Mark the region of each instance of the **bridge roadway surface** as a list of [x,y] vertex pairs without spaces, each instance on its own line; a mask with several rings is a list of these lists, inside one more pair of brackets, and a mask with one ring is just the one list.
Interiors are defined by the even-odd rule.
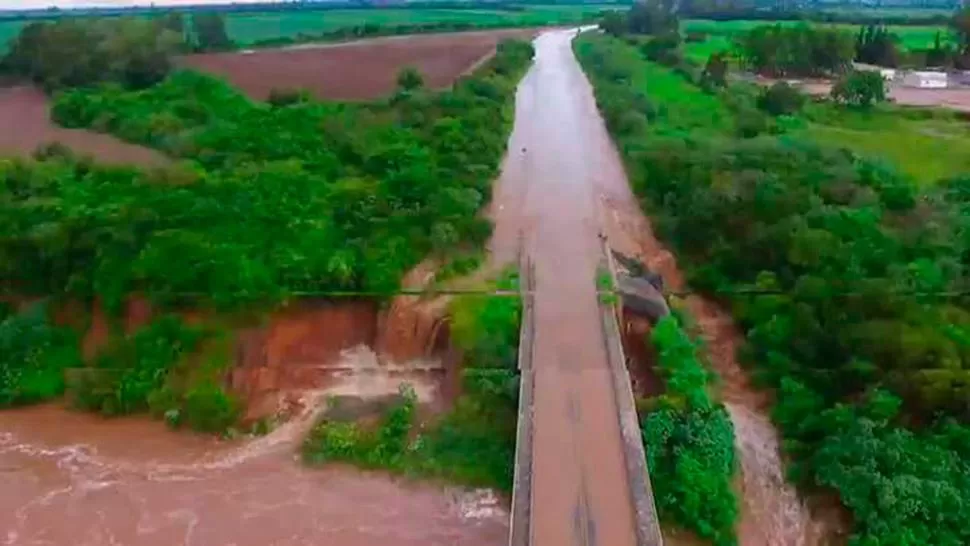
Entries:
[[635,204],[618,157],[597,110],[590,86],[573,53],[570,44],[577,31],[548,31],[537,37],[535,63],[517,88],[516,115],[508,153],[495,192],[492,213],[496,226],[491,250],[496,261],[514,262],[520,232],[524,249],[534,263],[534,341],[532,365],[534,372],[531,502],[528,533],[530,546],[636,546],[636,522],[620,430],[617,405],[600,316],[595,280],[597,267],[603,254],[599,234],[599,202],[606,197]]

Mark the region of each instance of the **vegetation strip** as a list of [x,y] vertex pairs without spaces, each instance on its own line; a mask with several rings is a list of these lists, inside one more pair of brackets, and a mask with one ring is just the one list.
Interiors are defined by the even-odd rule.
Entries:
[[[965,178],[941,182],[940,186],[920,188],[885,163],[876,163],[846,151],[818,145],[789,124],[799,111],[773,118],[758,109],[758,91],[737,85],[724,89],[724,80],[678,63],[676,50],[639,44],[658,38],[645,37],[622,40],[586,36],[576,47],[595,88],[598,104],[622,153],[635,190],[654,219],[658,232],[677,252],[693,286],[717,294],[748,288],[785,293],[775,296],[724,298],[748,338],[741,355],[762,385],[778,392],[773,417],[786,438],[785,449],[793,462],[788,475],[806,488],[834,492],[853,517],[852,544],[964,544],[970,540],[960,508],[970,502],[970,446],[964,383],[970,315],[962,298],[944,301],[918,294],[965,290],[967,194]],[[642,58],[644,54],[676,66],[676,73]],[[848,115],[866,107],[863,102],[854,107],[831,107]],[[859,294],[855,297],[833,298],[831,294]]]
[[[97,61],[83,57],[67,73],[42,60],[45,47],[67,47],[71,40],[47,44],[37,32],[54,32],[53,38],[91,38],[116,45],[129,38],[143,45],[173,33],[156,22],[118,20],[75,23],[53,30],[25,32],[4,62],[58,90],[53,115],[62,124],[96,129],[164,151],[181,163],[155,171],[103,166],[57,145],[39,151],[33,160],[0,159],[0,257],[0,292],[10,301],[50,300],[46,308],[19,314],[20,305],[4,306],[0,336],[0,406],[34,403],[67,394],[74,405],[112,415],[149,411],[172,424],[219,432],[234,424],[242,406],[222,384],[231,355],[232,336],[220,326],[190,327],[177,317],[186,310],[205,310],[206,323],[278,305],[299,294],[396,294],[403,275],[429,256],[449,264],[442,273],[461,274],[479,263],[474,257],[491,232],[491,224],[478,213],[489,197],[511,124],[511,106],[518,79],[531,62],[532,46],[522,42],[503,42],[492,59],[444,93],[428,91],[415,71],[402,71],[395,95],[379,102],[352,105],[319,102],[302,95],[281,96],[272,104],[255,103],[222,81],[189,71],[169,72],[166,49],[119,47]],[[83,358],[78,333],[88,329],[87,315],[62,328],[62,311],[71,303],[85,309],[103,305],[111,320],[108,346],[92,358]],[[143,328],[126,333],[119,318],[132,293],[149,300],[155,319]],[[458,423],[442,425],[441,442],[475,441],[452,429],[474,421],[477,409],[467,404],[455,410]],[[498,306],[515,304],[519,291],[500,286],[485,291]],[[498,462],[480,472],[466,468],[465,481],[498,483]],[[478,384],[502,383],[501,373],[488,369],[474,379]],[[408,420],[410,411],[406,396],[390,428]],[[443,456],[457,456],[448,445],[435,445]],[[140,65],[146,51],[161,62]],[[113,70],[99,70],[97,62],[109,62]]]

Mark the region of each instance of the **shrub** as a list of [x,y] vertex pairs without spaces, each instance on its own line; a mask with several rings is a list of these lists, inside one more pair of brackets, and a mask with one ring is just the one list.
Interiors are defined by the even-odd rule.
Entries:
[[805,100],[805,96],[796,88],[790,85],[786,82],[776,82],[770,87],[763,90],[759,96],[757,102],[758,108],[773,116],[788,115],[794,114],[800,110],[804,104]]
[[869,108],[875,103],[886,101],[885,82],[880,73],[872,71],[852,71],[840,78],[834,85],[831,91],[831,96],[837,102],[849,106],[861,108]]
[[185,423],[194,431],[216,433],[224,431],[238,422],[242,408],[240,401],[220,386],[210,381],[203,381],[202,383],[192,386],[186,393],[179,412],[179,423]]
[[674,33],[669,33],[648,39],[641,47],[642,54],[649,60],[671,67],[679,65],[682,60],[682,54],[680,50],[680,38],[678,34]]
[[69,393],[78,407],[98,411],[106,415],[123,415],[147,411],[151,408],[149,402],[165,385],[170,370],[183,357],[197,347],[202,337],[202,331],[184,325],[177,316],[167,315],[158,318],[132,335],[114,340],[112,344],[96,358],[93,367],[79,371],[78,375],[69,387]]
[[641,415],[642,434],[655,498],[661,517],[673,521],[720,546],[736,544],[734,525],[738,515],[738,505],[731,486],[735,468],[734,435],[733,426],[724,407],[711,399],[707,391],[711,375],[697,358],[698,349],[681,328],[675,316],[667,316],[657,324],[650,338],[659,353],[658,367],[665,381],[666,392]]
[[49,322],[46,307],[40,304],[35,304],[22,313],[16,313],[11,309],[8,316],[0,316],[0,408],[46,401],[60,396],[64,389],[64,371],[79,366],[81,359],[76,335],[68,329],[55,326]]
[[410,67],[406,67],[400,71],[397,77],[397,85],[400,90],[408,92],[412,92],[420,89],[424,87],[424,79],[421,73],[416,68]]
[[727,82],[728,64],[725,52],[718,52],[710,55],[701,75],[701,85],[709,89],[727,87]]
[[743,108],[738,111],[735,118],[737,136],[744,138],[753,138],[767,131],[769,127],[769,122],[766,116],[761,112],[752,108]]
[[308,102],[310,98],[310,93],[304,89],[283,89],[274,88],[270,92],[267,102],[274,107],[283,107],[304,102]]

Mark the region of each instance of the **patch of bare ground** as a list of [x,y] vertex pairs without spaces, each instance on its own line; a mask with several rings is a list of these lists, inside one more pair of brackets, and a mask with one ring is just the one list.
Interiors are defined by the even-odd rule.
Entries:
[[57,142],[66,146],[81,155],[89,155],[102,162],[116,164],[134,164],[148,166],[161,166],[167,163],[167,159],[159,153],[147,148],[124,142],[111,136],[84,130],[68,129],[57,126],[50,118],[50,101],[42,91],[29,85],[0,88],[0,155],[29,155],[40,146]]
[[[970,88],[963,87],[940,89],[932,89],[909,87],[890,84],[887,89],[889,98],[897,104],[906,106],[927,107],[939,107],[964,112],[970,112]],[[796,85],[804,92],[813,96],[822,97],[830,95],[833,83],[829,80],[817,79],[809,80],[786,80]],[[779,80],[768,78],[757,77],[754,82],[764,86],[769,86]]]
[[179,59],[178,64],[225,78],[256,100],[265,100],[273,89],[306,89],[319,98],[335,100],[368,100],[388,95],[395,90],[397,74],[404,68],[413,67],[420,71],[429,87],[437,89],[444,88],[491,56],[500,40],[511,38],[531,39],[536,33],[535,29],[504,30],[404,36],[335,44],[312,44],[283,48],[186,56]]

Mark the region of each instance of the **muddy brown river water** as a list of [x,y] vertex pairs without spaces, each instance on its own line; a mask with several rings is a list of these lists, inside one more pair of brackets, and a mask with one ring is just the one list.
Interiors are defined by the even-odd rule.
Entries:
[[344,467],[309,470],[293,459],[295,446],[313,417],[309,414],[259,439],[232,443],[167,430],[159,423],[141,419],[105,420],[51,406],[0,412],[0,545],[103,546],[108,545],[183,546],[357,546],[500,545],[508,534],[505,502],[486,491],[469,491],[409,483],[380,474],[368,474]]

